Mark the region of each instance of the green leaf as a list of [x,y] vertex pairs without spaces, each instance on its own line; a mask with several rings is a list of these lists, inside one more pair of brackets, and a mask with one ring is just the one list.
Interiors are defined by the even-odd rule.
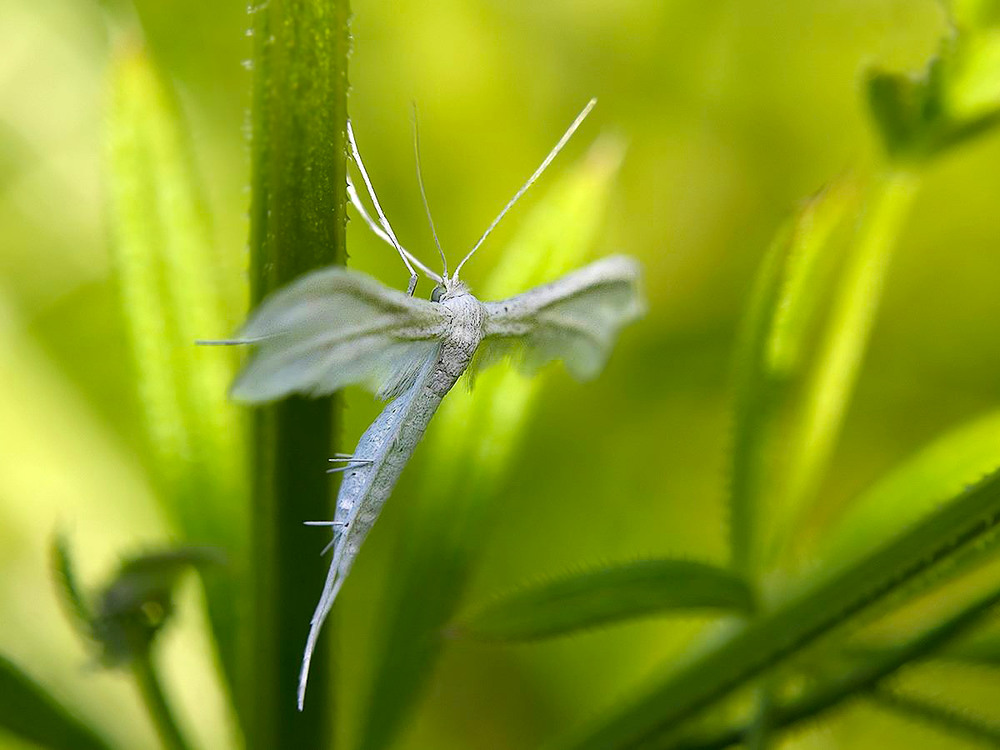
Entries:
[[[252,5],[254,51],[251,156],[250,263],[251,299],[253,305],[294,279],[317,268],[345,262],[347,80],[350,12],[348,0],[273,0]],[[315,555],[316,536],[302,520],[333,516],[332,483],[323,468],[337,449],[340,396],[319,399],[291,398],[254,410],[252,447],[252,617],[245,623],[244,662],[248,664],[247,693],[242,700],[244,733],[249,750],[283,747],[330,748],[334,739],[332,666],[327,650],[330,628],[313,658],[306,711],[296,711],[295,692],[309,620],[323,587],[326,565]]]
[[[394,557],[394,573],[380,622],[386,623],[379,634],[373,685],[362,730],[360,747],[371,750],[388,747],[409,716],[428,680],[443,646],[442,632],[454,616],[488,527],[484,521],[502,485],[502,479],[542,389],[543,377],[527,379],[507,367],[496,366],[478,376],[473,391],[456,386],[444,401],[427,434],[421,460],[434,467],[417,498],[411,498],[403,547]],[[595,143],[585,159],[555,183],[532,209],[482,290],[481,299],[499,299],[549,280],[580,265],[591,255],[622,155],[622,145],[605,138]]]
[[897,592],[930,578],[939,567],[958,558],[984,554],[991,549],[1000,523],[1000,471],[954,498],[893,539],[856,562],[825,577],[746,626],[721,645],[679,668],[675,673],[647,688],[639,697],[618,708],[570,740],[564,746],[580,750],[636,747],[677,730],[681,724],[766,672],[785,663],[821,638],[851,625]]
[[891,257],[918,185],[916,177],[906,172],[891,172],[882,177],[869,196],[861,224],[846,255],[845,263],[833,293],[831,308],[817,351],[806,377],[794,424],[785,440],[786,449],[781,460],[787,468],[781,487],[772,489],[779,497],[774,501],[782,514],[776,521],[776,535],[766,552],[769,559],[776,559],[798,526],[798,519],[813,503],[815,493],[823,478],[842,425],[873,327]]
[[[245,502],[246,492],[241,418],[225,396],[232,373],[232,361],[193,346],[196,339],[219,335],[229,328],[215,274],[217,266],[210,240],[207,216],[195,176],[187,132],[172,93],[143,49],[135,44],[119,46],[110,71],[111,97],[107,122],[107,165],[114,266],[134,362],[136,386],[145,418],[149,450],[160,485],[160,497],[170,518],[189,542],[223,548],[236,571],[243,571],[246,551]],[[240,575],[226,579],[205,578],[209,613],[226,678],[234,686],[240,618],[237,605],[246,598],[233,589],[246,576]]]
[[48,692],[5,657],[0,657],[0,727],[18,737],[46,748],[82,750],[108,750],[112,746],[53,697]]
[[897,467],[851,503],[847,510],[820,542],[820,547],[812,553],[830,562],[852,559],[932,511],[942,502],[1000,466],[1000,411],[994,411],[970,421],[942,436]]
[[92,626],[93,616],[84,596],[76,580],[75,567],[70,554],[68,538],[63,533],[57,533],[53,538],[51,551],[53,570],[53,574],[61,600],[67,611],[67,615],[78,632],[86,638],[93,638]]
[[[906,643],[879,653],[873,653],[862,663],[834,677],[822,680],[799,695],[772,708],[770,717],[773,728],[786,728],[816,717],[840,705],[845,701],[863,696],[903,667],[932,655],[964,635],[1000,604],[1000,589],[994,589],[951,614]],[[739,742],[746,734],[748,727],[728,729],[710,737],[672,739],[665,737],[648,745],[648,750],[721,750]]]
[[658,614],[684,614],[693,610],[721,610],[722,614],[749,614],[753,608],[752,592],[745,581],[726,570],[700,562],[668,559],[642,561],[592,570],[529,587],[484,606],[459,621],[455,629],[457,635],[485,639],[517,641],[552,637],[599,625],[606,625]]
[[765,465],[767,461],[769,430],[777,403],[779,387],[799,368],[805,343],[808,339],[832,262],[831,235],[855,200],[853,187],[845,183],[832,185],[807,202],[780,228],[761,265],[743,325],[734,365],[735,401],[730,496],[730,528],[733,565],[739,571],[753,572],[760,560],[762,529],[770,509],[761,507]]
[[829,185],[816,195],[803,203],[793,220],[793,229],[785,256],[780,290],[777,296],[767,343],[766,359],[767,369],[775,377],[787,377],[795,373],[803,359],[804,349],[812,337],[811,333],[835,259],[832,235],[843,222],[849,211],[856,208],[859,196],[856,186],[847,179]]

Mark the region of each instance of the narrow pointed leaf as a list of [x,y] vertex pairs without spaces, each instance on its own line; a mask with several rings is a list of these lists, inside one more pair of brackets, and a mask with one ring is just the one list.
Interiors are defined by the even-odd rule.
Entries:
[[918,183],[913,174],[893,172],[884,176],[870,194],[858,233],[849,250],[833,296],[832,306],[820,344],[806,381],[797,420],[787,441],[788,449],[782,460],[790,468],[779,498],[784,520],[779,522],[775,544],[770,545],[769,554],[774,555],[787,540],[802,513],[809,507],[824,475],[838,437],[866,350],[879,305],[888,268],[899,234],[912,202]]
[[92,623],[93,615],[79,586],[76,578],[75,567],[69,549],[68,538],[59,532],[53,538],[51,551],[53,571],[53,575],[60,598],[75,629],[82,635],[88,638],[92,636]]
[[896,593],[933,577],[933,572],[950,561],[990,552],[1000,523],[1000,472],[995,473],[947,502],[913,526],[854,563],[814,583],[767,614],[751,622],[723,644],[680,668],[677,672],[643,690],[641,694],[566,742],[564,747],[582,750],[637,747],[669,732],[770,669],[783,664],[821,638],[851,624]]
[[815,555],[829,561],[849,559],[874,546],[933,510],[942,502],[976,481],[1000,465],[1000,411],[993,411],[956,428],[936,440],[888,474],[854,501],[822,541]]
[[760,506],[769,425],[777,399],[778,386],[790,377],[799,366],[832,262],[831,235],[853,203],[853,189],[845,184],[834,184],[805,203],[779,230],[761,265],[741,335],[734,366],[735,398],[730,497],[730,528],[733,563],[737,570],[750,571],[759,562],[762,531],[768,509]]
[[832,183],[802,205],[794,220],[792,233],[784,262],[780,289],[776,299],[766,347],[766,367],[775,377],[791,375],[801,363],[806,345],[812,337],[812,328],[834,264],[836,246],[832,241],[833,234],[850,210],[856,207],[858,195],[854,184],[846,180]]
[[19,738],[36,744],[41,747],[59,750],[70,748],[77,750],[108,750],[112,747],[99,735],[53,697],[48,692],[11,662],[0,655],[0,728]]
[[[198,350],[194,341],[229,329],[215,276],[218,266],[212,250],[207,215],[199,191],[185,127],[172,93],[140,45],[121,46],[112,64],[110,112],[107,121],[107,165],[114,266],[133,357],[136,386],[148,433],[147,448],[161,489],[159,495],[169,516],[188,542],[222,547],[235,570],[242,570],[246,543],[245,514],[241,512],[245,498],[241,419],[225,397],[233,362]],[[224,671],[232,686],[235,682],[239,621],[237,603],[246,600],[232,590],[244,576],[206,577],[209,613]]]
[[753,608],[752,593],[745,581],[726,570],[705,563],[683,560],[650,560],[592,570],[524,589],[487,605],[460,620],[455,629],[457,635],[483,639],[518,641],[558,636],[599,625],[607,625],[653,615],[701,613],[707,610],[724,614],[748,614]]
[[[496,366],[479,375],[472,392],[457,386],[443,403],[427,435],[423,460],[435,469],[409,509],[405,546],[394,558],[395,573],[381,620],[385,624],[379,636],[372,692],[367,705],[360,745],[364,750],[381,750],[389,746],[408,718],[427,683],[442,648],[444,627],[453,619],[486,531],[485,518],[541,388],[542,378],[527,379],[507,367]],[[582,264],[592,252],[622,154],[620,143],[601,139],[590,149],[589,156],[551,186],[526,217],[512,244],[502,254],[499,264],[482,289],[481,299],[500,299],[555,277]]]

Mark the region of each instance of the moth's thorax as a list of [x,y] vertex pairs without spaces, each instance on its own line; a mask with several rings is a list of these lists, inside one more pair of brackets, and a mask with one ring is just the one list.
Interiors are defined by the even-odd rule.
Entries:
[[450,388],[470,363],[483,337],[486,312],[482,303],[463,286],[458,294],[446,294],[439,303],[443,307],[450,319],[448,332],[442,343],[440,362],[441,385]]

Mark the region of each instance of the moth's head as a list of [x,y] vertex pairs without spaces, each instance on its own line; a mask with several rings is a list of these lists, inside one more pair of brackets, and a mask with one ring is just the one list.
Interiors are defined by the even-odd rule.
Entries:
[[449,299],[469,294],[469,289],[467,285],[459,279],[452,277],[444,276],[443,280],[435,286],[431,293],[430,300],[433,302],[442,302]]

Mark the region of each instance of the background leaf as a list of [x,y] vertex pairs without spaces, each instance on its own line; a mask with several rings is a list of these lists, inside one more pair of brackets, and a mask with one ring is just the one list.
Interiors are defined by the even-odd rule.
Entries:
[[231,687],[236,685],[237,649],[242,611],[241,581],[245,581],[246,525],[241,509],[246,493],[241,419],[224,395],[232,375],[232,362],[197,349],[194,340],[221,333],[229,327],[215,279],[216,269],[207,218],[194,174],[186,129],[171,92],[141,45],[134,40],[125,42],[116,51],[110,72],[111,98],[107,129],[107,158],[115,271],[134,363],[136,386],[144,416],[152,467],[160,482],[163,507],[187,541],[224,548],[232,567],[205,578],[209,612],[224,671]]
[[0,657],[0,727],[23,739],[43,747],[56,749],[71,748],[75,750],[109,750],[112,746],[60,704],[39,685],[5,657]]
[[86,637],[92,637],[92,625],[93,615],[90,607],[77,581],[75,567],[70,554],[68,538],[63,533],[58,533],[53,537],[52,550],[52,563],[56,586],[66,609],[69,618],[80,634]]
[[558,578],[546,583],[530,586],[485,605],[459,620],[454,630],[457,637],[518,641],[563,635],[580,629],[626,621],[634,618],[668,614],[682,615],[693,610],[712,610],[722,614],[746,614],[753,610],[753,596],[746,582],[723,569],[703,563],[683,560],[648,560],[596,569]]
[[856,557],[933,510],[948,498],[1000,466],[1000,412],[994,411],[969,421],[945,434],[891,471],[853,501],[844,513],[818,542],[819,548],[811,553],[831,564]]
[[844,266],[835,288],[828,320],[803,388],[786,442],[787,447],[781,461],[787,470],[773,492],[780,495],[778,506],[780,510],[775,536],[767,552],[773,561],[797,526],[801,513],[815,501],[815,494],[824,476],[844,419],[861,366],[878,309],[889,264],[899,235],[919,183],[914,174],[894,172],[883,176],[871,189],[859,227],[846,256]]
[[771,423],[780,400],[781,387],[800,367],[806,340],[811,332],[834,256],[831,235],[856,197],[848,184],[833,184],[801,205],[793,216],[782,225],[762,261],[737,348],[734,370],[735,392],[735,418],[733,447],[731,452],[730,527],[733,562],[736,570],[755,575],[761,559],[761,548],[775,509],[766,505],[768,497],[761,493],[769,463]]

